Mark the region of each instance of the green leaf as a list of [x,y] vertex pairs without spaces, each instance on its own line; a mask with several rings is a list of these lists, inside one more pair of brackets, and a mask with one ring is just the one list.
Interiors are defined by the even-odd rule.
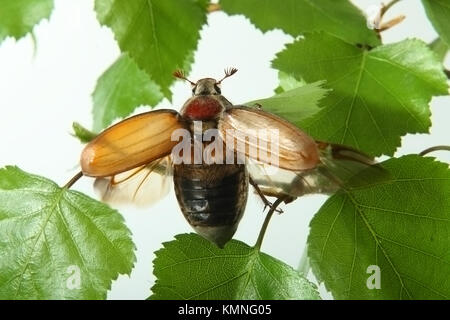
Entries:
[[33,27],[43,19],[49,18],[54,6],[53,0],[2,0],[0,3],[0,43],[8,36],[14,37],[15,39],[19,39],[32,31]]
[[387,154],[392,155],[400,143],[400,137],[408,133],[427,133],[431,124],[429,105],[432,96],[449,94],[446,79],[441,65],[432,51],[421,40],[407,40],[397,43],[380,46],[370,51],[347,43],[335,37],[323,33],[307,34],[304,39],[296,41],[279,54],[273,64],[278,69],[310,82],[326,79],[328,86],[334,90],[321,101],[323,109],[310,118],[302,121],[301,127],[316,139],[349,145],[373,155]]
[[185,67],[187,59],[197,47],[200,29],[206,22],[206,14],[207,0],[136,0],[132,1],[112,0],[95,0],[95,8],[98,19],[101,24],[109,26],[113,30],[122,52],[128,52],[140,68],[147,72],[160,87],[165,97],[170,98],[171,94],[169,88],[174,80],[172,74],[176,69]]
[[284,72],[280,71],[278,73],[279,82],[279,86],[275,89],[275,94],[280,94],[286,91],[298,88],[306,84],[303,80],[298,80],[292,76]]
[[164,248],[155,253],[154,270],[157,280],[152,289],[153,293],[150,299],[294,299],[320,299],[315,286],[294,269],[278,260],[259,251],[239,241],[233,240],[228,243],[224,249],[220,249],[206,240],[195,234],[184,234],[176,236],[176,240],[164,244]]
[[94,139],[97,135],[97,134],[87,129],[77,122],[73,122],[72,127],[74,131],[73,136],[74,136],[80,140],[80,142],[85,143],[87,143]]
[[110,66],[98,80],[93,96],[94,105],[93,108],[93,127],[94,131],[100,131],[109,126],[114,120],[128,116],[138,107],[142,105],[154,106],[162,100],[163,96],[158,85],[153,81],[147,73],[139,69],[135,62],[126,54],[122,54],[115,63]]
[[347,0],[286,0],[282,1],[276,0],[221,0],[220,3],[224,11],[229,14],[242,14],[249,18],[251,22],[263,31],[266,31],[278,28],[291,35],[297,36],[306,32],[319,31],[325,31],[348,42],[374,46],[381,44],[381,42],[377,36],[375,31],[368,28],[365,18],[361,11]]
[[104,299],[112,281],[120,274],[130,274],[135,260],[134,247],[130,232],[124,224],[122,216],[115,210],[78,192],[59,187],[51,181],[41,177],[29,174],[16,167],[9,166],[0,170],[0,299]]
[[449,50],[449,46],[440,38],[438,38],[433,41],[433,42],[429,44],[430,49],[434,51],[437,56],[439,61],[443,62],[444,61]]
[[450,2],[447,0],[422,0],[427,15],[436,30],[440,36],[449,47],[450,45]]
[[[391,159],[381,164],[391,174],[390,178],[380,182],[372,183],[337,193],[326,202],[312,220],[308,241],[311,266],[318,279],[324,283],[337,299],[450,299],[450,172],[448,164],[415,155],[410,155],[395,159]],[[378,266],[380,271],[380,289],[367,289],[367,280],[373,273],[367,271],[369,266]],[[370,279],[368,284],[376,284]]]
[[286,91],[269,98],[253,101],[246,104],[247,105],[252,105],[259,104],[262,108],[288,120],[298,126],[301,126],[303,120],[311,116],[320,110],[319,105],[319,101],[325,97],[330,90],[322,88],[324,81],[319,81],[311,84],[306,84],[300,87]]

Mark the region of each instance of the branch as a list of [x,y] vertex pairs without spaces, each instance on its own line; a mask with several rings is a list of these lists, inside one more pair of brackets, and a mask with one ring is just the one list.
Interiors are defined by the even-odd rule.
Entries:
[[428,148],[419,153],[419,155],[424,156],[429,153],[436,151],[450,151],[450,146],[440,145],[441,146],[436,146]]
[[400,15],[392,19],[387,22],[381,24],[380,26],[377,30],[378,32],[382,32],[389,29],[402,22],[406,17],[405,15]]
[[386,5],[385,4],[381,10],[381,17],[383,17],[386,12],[394,5],[398,2],[402,0],[393,0],[390,2]]
[[399,15],[399,16],[392,19],[387,22],[383,23],[381,23],[386,12],[394,5],[401,0],[392,0],[392,1],[387,4],[388,5],[383,5],[380,12],[379,26],[376,30],[381,40],[381,36],[380,33],[391,28],[400,23],[406,18],[404,15]]
[[221,8],[220,4],[216,3],[210,3],[207,8],[207,12],[210,13],[217,11],[220,11],[221,9]]

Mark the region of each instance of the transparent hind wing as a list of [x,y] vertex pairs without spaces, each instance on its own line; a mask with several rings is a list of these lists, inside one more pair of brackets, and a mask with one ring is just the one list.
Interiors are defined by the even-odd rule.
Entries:
[[318,143],[320,154],[320,162],[315,168],[304,170],[294,171],[278,168],[247,158],[247,168],[252,179],[264,195],[277,197],[288,195],[294,198],[309,194],[332,194],[342,187],[351,188],[386,179],[386,171],[369,157],[356,150],[343,146],[332,144]]
[[288,196],[295,198],[308,194],[321,193],[327,194],[335,192],[338,188],[335,182],[322,175],[318,168],[299,171],[292,171],[274,167],[263,163],[258,162],[252,159],[248,159],[247,164],[247,168],[250,176],[255,184],[257,184],[263,195],[277,197]]
[[94,187],[96,192],[100,194],[102,201],[106,202],[113,205],[132,204],[139,206],[150,206],[167,195],[171,187],[172,165],[169,155],[165,157],[157,160],[150,163],[110,177],[98,178],[95,180]]

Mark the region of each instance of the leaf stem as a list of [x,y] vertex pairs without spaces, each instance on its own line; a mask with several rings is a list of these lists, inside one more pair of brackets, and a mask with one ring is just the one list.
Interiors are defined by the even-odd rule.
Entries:
[[30,33],[33,47],[33,59],[35,59],[37,54],[37,47],[38,49],[37,39],[35,34],[34,31],[30,31],[32,32]]
[[210,13],[217,11],[220,11],[221,9],[221,8],[220,4],[216,3],[210,3],[207,8],[207,12]]
[[306,244],[300,260],[299,265],[297,269],[297,271],[301,272],[305,277],[306,277],[310,269],[310,265],[307,253],[308,251],[308,245]]
[[279,205],[288,197],[285,196],[281,196],[283,197],[277,198],[277,199],[272,205],[266,216],[266,217],[260,231],[258,238],[254,247],[259,251],[261,247],[265,234],[271,218]]
[[450,151],[450,146],[440,145],[438,146],[434,146],[426,149],[419,153],[420,156],[425,156],[427,154],[431,152],[438,151]]
[[93,140],[98,134],[91,131],[85,128],[80,124],[77,122],[73,122],[72,124],[73,132],[75,132],[71,135],[77,138],[83,143],[87,143]]
[[63,187],[63,188],[70,189],[83,175],[82,171],[79,172],[66,183]]

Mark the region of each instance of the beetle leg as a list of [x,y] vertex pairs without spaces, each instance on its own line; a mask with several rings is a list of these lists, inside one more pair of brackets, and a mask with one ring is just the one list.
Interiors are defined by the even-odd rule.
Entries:
[[[254,187],[256,192],[264,203],[264,207],[263,212],[268,206],[271,210],[274,207],[272,202],[269,201],[265,196],[258,186],[253,180],[250,175],[249,178],[249,183]],[[275,213],[276,212],[280,214],[283,213],[283,210],[281,209],[275,209]]]

